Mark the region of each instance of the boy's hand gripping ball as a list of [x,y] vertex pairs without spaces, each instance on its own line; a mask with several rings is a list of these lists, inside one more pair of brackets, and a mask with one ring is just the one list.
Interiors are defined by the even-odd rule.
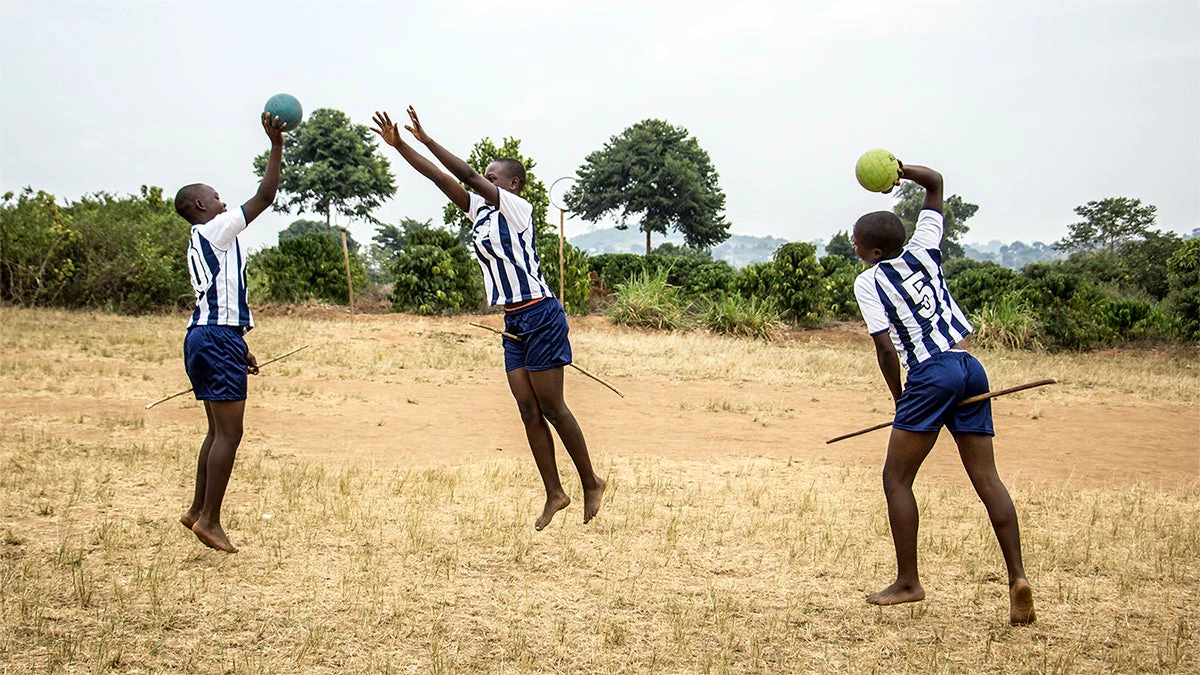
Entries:
[[864,153],[858,160],[855,170],[857,180],[865,189],[875,192],[884,192],[889,190],[897,183],[899,175],[899,162],[891,152],[883,149],[873,149]]
[[302,120],[302,108],[300,103],[294,96],[284,93],[280,93],[269,98],[264,107],[264,111],[273,117],[278,117],[281,122],[286,124],[286,131],[293,131],[299,126]]

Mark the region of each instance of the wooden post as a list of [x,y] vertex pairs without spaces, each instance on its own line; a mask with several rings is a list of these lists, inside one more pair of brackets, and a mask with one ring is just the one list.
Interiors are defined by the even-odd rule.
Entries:
[[343,226],[341,229],[341,241],[343,249],[347,280],[348,290],[349,306],[351,318],[353,321],[354,313],[354,305],[353,290],[346,234],[346,230]]
[[565,218],[563,209],[559,209],[560,213],[559,251],[559,285],[560,289],[559,296],[559,300],[563,303],[565,309],[564,282],[565,278],[564,259]]

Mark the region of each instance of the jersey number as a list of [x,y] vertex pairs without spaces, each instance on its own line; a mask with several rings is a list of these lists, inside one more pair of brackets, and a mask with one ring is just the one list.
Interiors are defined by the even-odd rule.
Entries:
[[917,315],[925,319],[932,319],[936,313],[936,296],[933,288],[923,273],[917,272],[905,279],[902,284],[905,290],[913,302],[917,304],[915,311]]

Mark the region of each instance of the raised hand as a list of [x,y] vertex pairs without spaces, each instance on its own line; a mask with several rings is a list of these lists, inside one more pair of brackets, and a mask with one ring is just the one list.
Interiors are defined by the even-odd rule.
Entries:
[[281,120],[279,116],[272,117],[269,113],[263,112],[261,116],[261,120],[264,130],[271,141],[272,145],[283,143],[283,132],[286,130],[287,124]]
[[387,112],[381,113],[377,111],[373,117],[373,121],[376,126],[371,129],[380,136],[385,143],[399,149],[401,141],[397,125],[394,124]]
[[431,139],[425,132],[414,108],[410,105],[407,110],[412,125],[405,125],[405,127],[416,139],[422,143],[428,143]]

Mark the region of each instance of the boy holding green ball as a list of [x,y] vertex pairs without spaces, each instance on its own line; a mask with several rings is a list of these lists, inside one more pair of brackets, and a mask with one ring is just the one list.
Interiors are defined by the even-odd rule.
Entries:
[[[992,439],[994,433],[989,400],[959,407],[960,400],[989,391],[987,375],[979,361],[961,347],[973,328],[950,295],[942,270],[940,245],[943,232],[943,177],[933,169],[897,162],[895,185],[904,178],[920,185],[927,191],[913,236],[906,246],[904,225],[892,211],[880,211],[861,216],[853,228],[853,243],[856,253],[870,266],[856,278],[855,295],[876,348],[877,362],[897,407],[882,475],[897,562],[896,582],[866,597],[869,604],[888,605],[919,601],[925,597],[917,571],[918,510],[912,488],[919,467],[932,448],[943,425],[952,433],[968,476],[987,510],[1007,567],[1010,595],[1010,623],[1017,626],[1035,621],[1033,594],[1023,568],[1018,523],[1013,503],[995,468]],[[901,385],[901,362],[907,368],[907,381]],[[880,185],[880,191],[890,192],[892,185]]]

